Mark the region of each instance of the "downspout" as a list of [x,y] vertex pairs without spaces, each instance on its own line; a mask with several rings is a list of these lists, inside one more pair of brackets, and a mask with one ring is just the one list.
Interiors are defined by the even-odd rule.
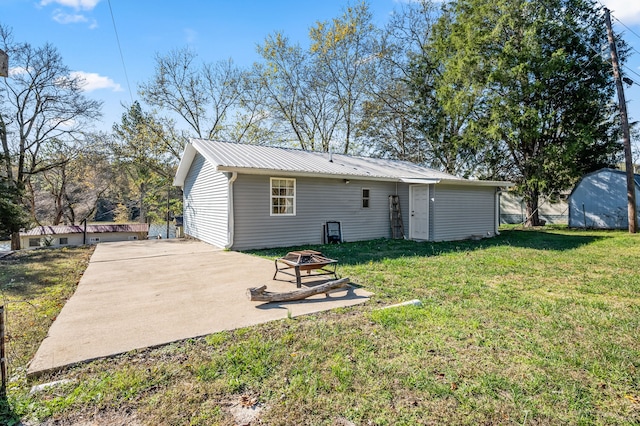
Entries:
[[499,188],[496,189],[495,206],[496,215],[495,224],[495,234],[496,236],[500,235],[499,229],[500,223],[500,198],[503,191]]
[[237,178],[237,172],[232,172],[231,178],[229,179],[228,196],[228,241],[224,248],[229,249],[233,246],[234,240],[234,211],[233,207],[234,203],[233,190],[233,184]]

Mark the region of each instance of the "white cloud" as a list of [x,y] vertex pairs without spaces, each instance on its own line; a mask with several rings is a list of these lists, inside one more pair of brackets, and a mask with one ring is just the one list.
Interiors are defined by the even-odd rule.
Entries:
[[57,4],[62,6],[74,8],[76,10],[86,10],[88,11],[94,9],[97,4],[98,4],[100,0],[41,0],[40,5],[42,6],[46,6],[50,4]]
[[68,14],[59,10],[55,10],[53,16],[53,20],[61,24],[80,23],[89,21],[84,15],[78,14]]
[[27,69],[23,67],[11,67],[13,68],[9,68],[9,73],[8,71],[9,76],[13,76],[27,73]]
[[89,92],[96,90],[105,89],[110,89],[116,92],[123,91],[122,87],[117,83],[114,82],[111,78],[94,73],[89,73],[82,71],[76,71],[71,73],[71,78],[79,78],[83,80],[82,86],[84,91]]
[[602,2],[606,7],[610,9],[613,16],[619,19],[626,24],[635,24],[640,23],[640,2],[627,0],[603,0]]
[[194,30],[190,28],[186,28],[182,31],[184,31],[185,39],[188,44],[192,44],[196,42],[198,37],[198,33]]

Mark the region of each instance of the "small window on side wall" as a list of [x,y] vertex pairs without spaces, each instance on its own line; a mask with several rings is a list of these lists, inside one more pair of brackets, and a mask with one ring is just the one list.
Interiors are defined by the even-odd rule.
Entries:
[[29,238],[29,247],[40,247],[41,243],[40,238]]
[[271,178],[270,181],[271,207],[270,214],[273,216],[294,216],[296,213],[296,179],[278,178]]
[[68,245],[68,238],[66,237],[60,237],[59,240],[59,244],[62,245]]
[[363,188],[362,191],[362,208],[369,208],[370,206],[370,189],[366,188]]

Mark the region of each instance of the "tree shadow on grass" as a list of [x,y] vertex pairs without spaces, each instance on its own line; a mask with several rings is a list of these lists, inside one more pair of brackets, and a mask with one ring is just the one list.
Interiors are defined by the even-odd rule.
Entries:
[[435,256],[449,253],[482,250],[494,247],[514,247],[553,251],[563,251],[575,249],[609,237],[605,234],[599,235],[592,235],[560,233],[553,233],[540,230],[507,230],[501,231],[501,235],[491,238],[479,240],[468,240],[449,242],[420,242],[405,240],[380,239],[367,241],[326,245],[315,245],[246,251],[248,253],[273,258],[281,257],[290,251],[306,249],[316,250],[331,258],[339,260],[341,265],[356,265],[384,259],[392,259],[413,256]]

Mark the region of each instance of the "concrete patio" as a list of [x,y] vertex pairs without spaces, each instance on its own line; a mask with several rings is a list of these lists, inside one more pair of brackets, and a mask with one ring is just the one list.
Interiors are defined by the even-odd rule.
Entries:
[[53,324],[29,366],[28,375],[33,376],[77,363],[218,332],[316,312],[363,303],[372,294],[359,288],[350,288],[333,292],[328,295],[320,294],[302,301],[283,303],[250,302],[245,293],[248,288],[266,284],[269,291],[295,291],[295,284],[272,280],[274,269],[273,261],[241,253],[221,250],[201,242],[175,239],[138,241],[98,244],[74,295],[70,298]]

